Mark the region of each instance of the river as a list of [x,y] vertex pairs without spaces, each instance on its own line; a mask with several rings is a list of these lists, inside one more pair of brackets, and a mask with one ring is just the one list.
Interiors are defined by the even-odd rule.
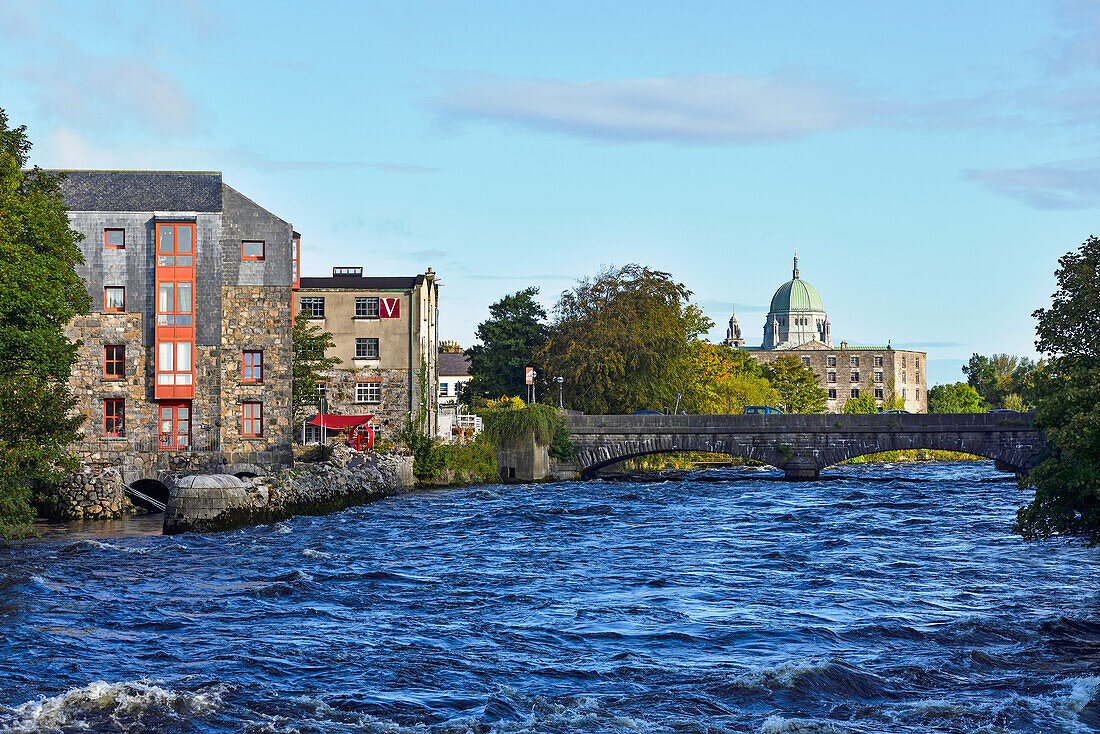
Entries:
[[852,466],[830,470],[827,482],[787,484],[770,472],[734,469],[640,479],[419,491],[338,513],[216,534],[163,537],[149,521],[122,522],[99,530],[47,528],[41,539],[0,546],[0,731],[253,732],[850,732],[1076,732],[1100,727],[1100,552],[1066,541],[1027,543],[1009,533],[1015,510],[1027,498],[988,463]]

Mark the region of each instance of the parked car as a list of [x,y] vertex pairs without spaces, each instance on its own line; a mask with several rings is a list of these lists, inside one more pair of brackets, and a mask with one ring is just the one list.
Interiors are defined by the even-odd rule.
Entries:
[[659,411],[649,410],[641,410],[633,412],[633,415],[663,415],[665,414]]
[[777,408],[770,406],[745,406],[744,410],[744,414],[783,414],[784,412]]
[[1012,409],[992,409],[987,412],[990,413],[1013,414],[1020,414],[1020,411]]
[[885,410],[879,411],[879,414],[912,414],[908,411],[903,409],[891,409],[889,410]]

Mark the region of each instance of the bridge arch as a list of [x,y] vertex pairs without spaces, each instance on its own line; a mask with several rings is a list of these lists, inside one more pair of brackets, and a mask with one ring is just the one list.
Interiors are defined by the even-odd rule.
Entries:
[[[166,506],[170,495],[170,488],[163,482],[157,479],[143,478],[129,483],[133,488]],[[161,509],[148,504],[139,498],[131,497],[131,501],[151,511],[161,511]]]

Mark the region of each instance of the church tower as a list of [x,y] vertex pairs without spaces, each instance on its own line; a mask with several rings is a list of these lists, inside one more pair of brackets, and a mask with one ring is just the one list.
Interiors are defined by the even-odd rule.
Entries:
[[722,344],[729,347],[740,348],[745,346],[745,342],[741,330],[734,311],[731,315],[728,327],[726,337]]

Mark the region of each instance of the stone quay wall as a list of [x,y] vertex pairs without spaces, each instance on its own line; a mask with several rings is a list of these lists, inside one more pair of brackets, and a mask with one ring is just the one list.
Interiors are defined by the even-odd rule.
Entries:
[[124,492],[121,473],[115,466],[97,467],[86,466],[61,482],[49,496],[46,505],[39,510],[49,517],[58,520],[113,519],[130,514],[136,514],[143,511],[132,503]]
[[166,533],[217,531],[239,526],[271,522],[302,514],[322,514],[373,501],[399,492],[415,483],[412,473],[412,456],[372,455],[353,451],[345,446],[336,446],[329,461],[311,464],[298,464],[292,469],[279,469],[268,475],[245,480],[225,475],[188,477],[171,488],[164,528]]

